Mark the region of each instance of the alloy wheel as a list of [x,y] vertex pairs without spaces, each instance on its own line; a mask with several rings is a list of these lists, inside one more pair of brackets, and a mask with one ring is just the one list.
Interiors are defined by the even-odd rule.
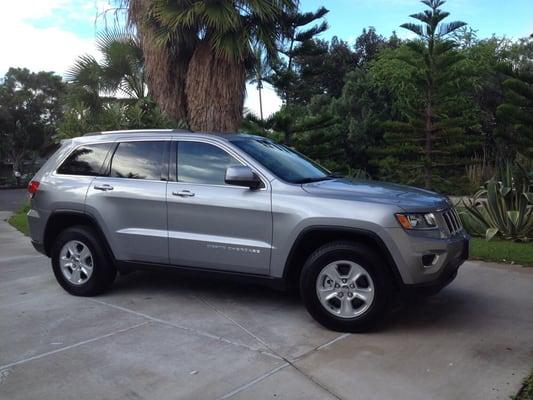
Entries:
[[60,267],[65,278],[71,283],[75,285],[81,285],[87,282],[90,278],[93,272],[94,264],[92,254],[88,246],[81,242],[76,240],[71,240],[62,247],[59,257]]
[[375,292],[373,280],[367,271],[360,265],[352,261],[340,260],[331,263],[325,266],[318,275],[316,283],[316,292],[322,306],[330,313],[338,317],[347,319],[357,317],[364,313],[371,305],[373,301]]

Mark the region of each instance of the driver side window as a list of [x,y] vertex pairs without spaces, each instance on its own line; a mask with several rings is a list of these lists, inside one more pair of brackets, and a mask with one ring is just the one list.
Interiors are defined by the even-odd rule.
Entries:
[[177,157],[177,181],[187,183],[198,183],[203,184],[224,185],[225,172],[228,167],[242,165],[240,162],[223,150],[213,145],[207,143],[187,141],[178,142]]

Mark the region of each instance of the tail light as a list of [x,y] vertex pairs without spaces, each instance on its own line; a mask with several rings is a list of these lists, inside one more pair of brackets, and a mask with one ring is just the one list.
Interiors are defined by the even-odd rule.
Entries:
[[39,184],[41,184],[37,181],[33,181],[33,180],[29,182],[27,190],[28,192],[30,200],[32,198],[33,198],[39,187]]

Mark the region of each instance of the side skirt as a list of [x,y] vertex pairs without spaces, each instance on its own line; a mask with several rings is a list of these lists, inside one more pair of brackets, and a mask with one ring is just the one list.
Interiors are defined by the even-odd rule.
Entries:
[[227,271],[216,270],[205,268],[190,267],[153,263],[144,263],[132,261],[117,261],[114,263],[121,274],[126,274],[138,270],[142,270],[146,271],[155,270],[175,273],[184,276],[213,279],[214,280],[223,280],[256,285],[265,286],[278,291],[287,291],[286,281],[282,278],[276,278],[267,276]]

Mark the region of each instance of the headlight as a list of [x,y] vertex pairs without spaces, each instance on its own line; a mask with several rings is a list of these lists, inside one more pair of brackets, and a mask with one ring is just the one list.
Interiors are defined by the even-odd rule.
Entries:
[[429,229],[436,228],[437,224],[435,216],[433,213],[398,213],[394,215],[398,221],[403,228],[408,230],[421,229]]

